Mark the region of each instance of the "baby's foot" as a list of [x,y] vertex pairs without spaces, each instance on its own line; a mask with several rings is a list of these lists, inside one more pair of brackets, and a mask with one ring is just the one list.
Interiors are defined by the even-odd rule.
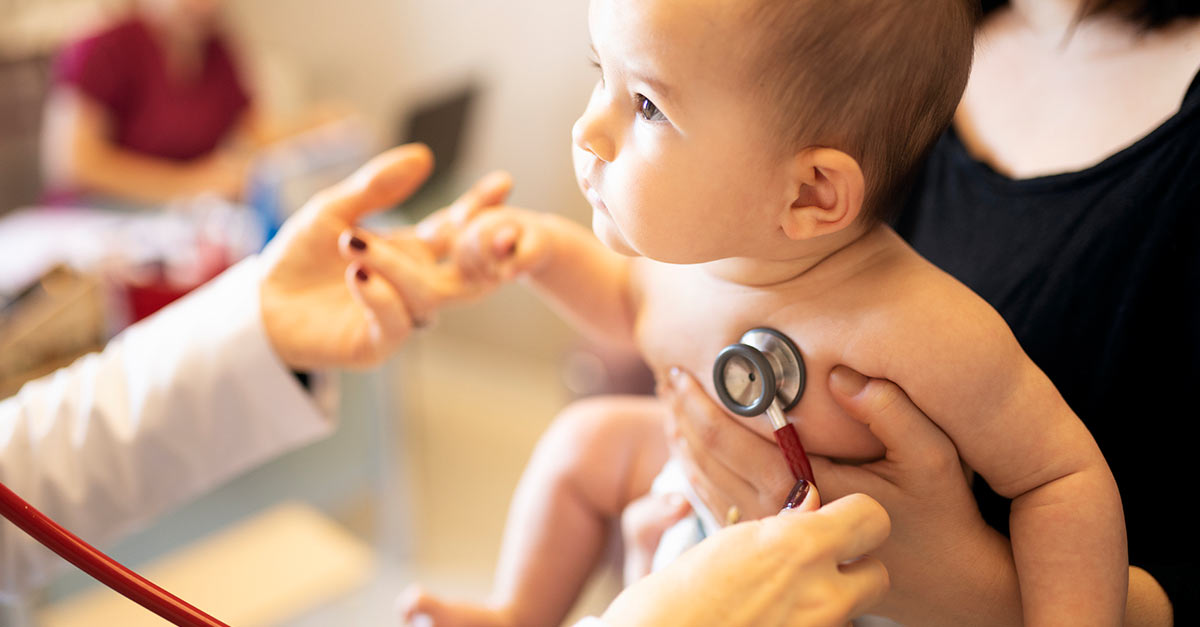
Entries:
[[511,616],[503,610],[479,604],[449,601],[432,595],[419,586],[414,585],[405,590],[398,600],[398,609],[403,624],[413,627],[516,627]]

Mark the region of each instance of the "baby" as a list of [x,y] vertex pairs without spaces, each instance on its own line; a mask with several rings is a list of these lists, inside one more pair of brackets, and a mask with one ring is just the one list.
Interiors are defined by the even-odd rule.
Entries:
[[[953,441],[965,462],[1012,503],[1011,532],[1025,619],[1034,625],[1117,625],[1123,616],[1128,564],[1120,499],[1113,478],[1091,436],[1041,371],[1027,358],[999,315],[971,291],[921,258],[885,225],[927,149],[950,122],[969,73],[975,13],[971,0],[591,0],[590,29],[600,79],[572,135],[578,184],[593,207],[593,234],[560,217],[503,207],[482,211],[458,234],[453,255],[465,276],[484,285],[520,276],[571,322],[610,341],[634,344],[657,372],[672,366],[708,374],[718,351],[752,327],[770,326],[791,337],[805,358],[809,384],[790,416],[810,453],[849,461],[878,459],[885,451],[864,425],[844,415],[825,385],[836,364],[899,384]],[[655,398],[587,399],[568,409],[542,439],[514,497],[493,605],[454,604],[419,592],[410,596],[408,612],[429,614],[436,624],[550,625],[562,620],[601,552],[607,531],[627,504],[647,491],[667,459],[662,407]],[[767,440],[772,434],[764,419],[753,426]],[[700,377],[713,397],[711,378]]]

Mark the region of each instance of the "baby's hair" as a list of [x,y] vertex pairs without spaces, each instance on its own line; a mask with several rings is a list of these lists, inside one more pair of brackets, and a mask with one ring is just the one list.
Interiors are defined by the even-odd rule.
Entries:
[[858,161],[867,181],[863,212],[865,219],[888,220],[894,214],[929,149],[950,123],[967,82],[973,53],[974,31],[978,18],[980,0],[760,0],[751,15],[761,37],[755,45],[759,73],[751,77],[773,110],[783,137],[790,140],[789,151],[809,146],[825,146],[842,150]]

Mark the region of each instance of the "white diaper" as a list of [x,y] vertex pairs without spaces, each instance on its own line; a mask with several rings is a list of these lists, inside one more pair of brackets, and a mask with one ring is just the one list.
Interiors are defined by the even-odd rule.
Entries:
[[721,528],[717,520],[695,493],[679,463],[673,459],[666,463],[652,484],[651,492],[657,494],[681,494],[687,497],[693,512],[665,531],[655,552],[652,564],[652,571],[658,571],[673,561],[686,550]]

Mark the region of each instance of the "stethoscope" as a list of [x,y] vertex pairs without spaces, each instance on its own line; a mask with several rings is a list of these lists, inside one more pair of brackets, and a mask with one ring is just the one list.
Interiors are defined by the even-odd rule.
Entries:
[[[799,402],[805,387],[805,367],[799,351],[792,341],[780,332],[769,328],[756,328],[745,332],[739,342],[726,347],[718,354],[713,370],[714,384],[721,401],[733,413],[748,417],[766,414],[773,428],[776,440],[793,475],[815,485],[811,467],[794,427],[784,414]],[[97,580],[174,624],[185,627],[229,627],[223,623],[166,591],[130,570],[60,526],[0,483],[0,513],[38,541]]]
[[766,414],[774,431],[774,436],[795,479],[802,478],[815,485],[812,469],[794,426],[788,420],[784,413],[796,406],[804,392],[806,381],[806,369],[799,350],[789,338],[775,329],[760,327],[745,332],[737,343],[724,347],[717,356],[713,369],[714,386],[718,396],[727,409],[740,416],[753,417]]

